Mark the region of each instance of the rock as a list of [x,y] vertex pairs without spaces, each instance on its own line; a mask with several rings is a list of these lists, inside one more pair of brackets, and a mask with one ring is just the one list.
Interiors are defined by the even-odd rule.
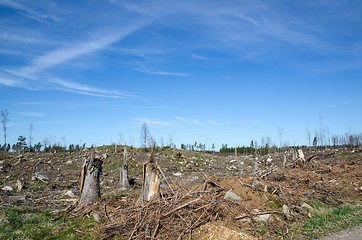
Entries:
[[69,190],[67,191],[66,191],[64,195],[70,197],[71,198],[75,198],[75,197],[74,193],[70,190]]
[[13,191],[13,188],[10,186],[4,186],[2,189],[2,190],[7,191]]
[[258,215],[254,217],[255,220],[261,222],[268,222],[270,218],[271,215],[269,214],[265,214],[263,215]]
[[73,163],[72,160],[70,160],[65,163],[68,165],[69,165]]
[[[268,222],[269,220],[270,218],[271,220],[271,214],[261,214],[263,215],[258,215],[254,216],[254,220],[260,222]],[[253,209],[252,212],[256,213],[261,212],[257,209]]]
[[241,197],[236,194],[230,189],[228,192],[227,191],[224,197],[224,199],[237,200],[241,199]]
[[288,206],[284,204],[282,207],[282,210],[285,215],[290,215],[290,210]]
[[182,175],[182,173],[178,172],[177,173],[173,173],[174,176],[181,177]]
[[95,221],[100,221],[101,220],[100,216],[96,213],[95,214],[94,212],[93,217]]
[[108,157],[108,155],[109,154],[106,153],[102,154],[102,158],[105,159],[109,158]]
[[292,214],[291,213],[290,208],[286,205],[284,204],[282,208],[283,213],[284,213],[288,220],[292,220],[293,218]]

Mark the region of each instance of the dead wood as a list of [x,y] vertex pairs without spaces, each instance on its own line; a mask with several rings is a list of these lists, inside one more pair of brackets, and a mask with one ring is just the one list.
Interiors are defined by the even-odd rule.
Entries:
[[163,215],[161,216],[163,217],[167,216],[172,213],[191,204],[198,201],[202,199],[201,197],[196,199],[195,199],[191,201],[176,208],[170,211]]
[[45,182],[49,182],[50,180],[46,175],[42,174],[39,173],[39,163],[41,162],[37,162],[35,166],[33,167],[33,171],[32,180],[34,181],[38,180],[41,181],[45,183]]
[[93,151],[89,160],[85,159],[83,166],[82,173],[81,185],[80,196],[77,202],[77,207],[82,207],[90,205],[100,200],[100,174],[102,170],[102,165],[103,161],[99,157],[95,157],[95,153]]
[[171,191],[172,191],[172,192],[175,196],[175,193],[168,181],[162,170],[158,164],[157,167],[163,177],[163,178]]
[[120,169],[120,180],[121,190],[126,190],[130,188],[130,184],[128,176],[128,169],[127,152],[127,148],[125,144],[124,149],[124,160],[122,165]]
[[[114,222],[108,225],[102,226],[100,229],[104,237],[111,238],[117,235],[131,239],[176,239],[191,233],[194,229],[208,221],[210,221],[216,216],[224,210],[217,205],[224,201],[223,196],[225,191],[216,186],[211,185],[208,192],[203,192],[200,197],[194,198],[193,192],[196,188],[190,191],[185,191],[185,189],[180,189],[166,198],[154,198],[150,200],[145,204],[130,208],[126,208],[117,210],[117,214],[108,212],[109,216]],[[191,200],[185,202],[185,198],[191,198]]]
[[149,201],[154,198],[158,198],[159,196],[160,186],[159,169],[157,166],[157,162],[156,164],[153,160],[153,156],[152,154],[148,162],[143,164],[143,172],[142,187],[142,191],[141,196],[139,202],[142,203]]
[[317,156],[318,155],[313,155],[309,157],[306,161],[306,162],[310,162],[311,160]]

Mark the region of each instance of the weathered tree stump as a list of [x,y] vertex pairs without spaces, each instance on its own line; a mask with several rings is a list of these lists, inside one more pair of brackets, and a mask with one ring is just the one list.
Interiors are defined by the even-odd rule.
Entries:
[[50,181],[48,177],[46,175],[42,174],[39,173],[39,163],[41,162],[38,162],[33,168],[33,172],[32,179],[33,181],[37,181],[38,180],[44,182],[48,182]]
[[142,193],[139,202],[143,203],[159,196],[160,179],[158,171],[157,165],[158,164],[153,161],[153,157],[152,154],[150,160],[146,163],[143,164],[143,174],[142,189]]
[[85,159],[83,166],[80,195],[77,207],[82,207],[90,205],[100,200],[101,195],[100,192],[100,176],[102,169],[102,165],[103,161],[99,157],[95,157],[94,151],[91,155],[90,159]]
[[128,175],[128,168],[127,153],[127,149],[125,144],[124,149],[124,160],[122,166],[120,168],[120,182],[121,188],[119,189],[123,191],[130,188],[130,185]]

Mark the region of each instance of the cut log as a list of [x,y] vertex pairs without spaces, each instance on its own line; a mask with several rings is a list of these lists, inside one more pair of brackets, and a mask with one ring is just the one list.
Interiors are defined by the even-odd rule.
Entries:
[[127,153],[127,149],[125,144],[124,149],[124,160],[122,166],[120,168],[120,181],[121,189],[122,191],[126,190],[130,188],[130,185],[128,175],[128,168]]
[[143,164],[143,174],[142,189],[142,193],[139,202],[142,203],[146,202],[154,198],[159,197],[160,178],[159,177],[157,165],[153,160],[153,155],[151,155],[150,160],[146,163]]
[[85,159],[83,166],[82,173],[81,186],[80,195],[77,207],[82,207],[90,205],[100,200],[101,195],[100,192],[100,176],[102,169],[102,165],[103,161],[97,156],[96,158],[94,152],[92,152],[90,159]]

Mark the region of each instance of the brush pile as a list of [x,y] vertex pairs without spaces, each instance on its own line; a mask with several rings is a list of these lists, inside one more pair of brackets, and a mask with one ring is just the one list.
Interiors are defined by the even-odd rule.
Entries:
[[[103,239],[108,239],[117,236],[125,237],[129,239],[182,239],[184,236],[191,235],[193,230],[205,223],[216,220],[223,217],[225,211],[227,211],[227,205],[232,203],[224,200],[225,190],[223,187],[208,179],[202,189],[198,190],[197,187],[188,192],[180,188],[172,193],[161,193],[161,198],[155,198],[141,205],[137,205],[137,202],[125,202],[123,198],[116,202],[115,199],[110,199],[108,208],[113,209],[111,213],[105,212],[107,218],[110,219],[110,223],[102,226],[100,230]],[[108,206],[107,202],[104,206]]]

